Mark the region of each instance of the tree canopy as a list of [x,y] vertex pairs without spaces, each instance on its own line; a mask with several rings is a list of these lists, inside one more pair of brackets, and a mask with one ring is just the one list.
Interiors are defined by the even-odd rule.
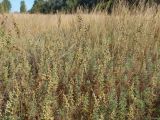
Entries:
[[0,11],[1,13],[5,12],[9,12],[11,9],[11,4],[9,0],[3,0],[0,4]]
[[[117,4],[119,2],[125,2],[131,9],[133,5],[134,6],[138,6],[141,3],[145,4],[144,5],[144,6],[148,5],[150,6],[154,4],[160,5],[160,0],[34,0],[34,3],[30,11],[30,13],[56,13],[57,11],[61,11],[71,13],[76,12],[77,8],[87,9],[87,10],[91,11],[95,9],[98,10],[105,10],[109,13],[113,12],[112,11],[113,6]],[[9,12],[11,8],[11,4],[9,0],[3,0],[0,4],[0,12]],[[26,12],[26,6],[24,0],[21,1],[20,12]]]
[[21,13],[25,13],[27,11],[25,2],[26,1],[22,0],[20,4],[20,11]]
[[128,6],[132,7],[133,6],[137,6],[141,3],[143,3],[145,5],[150,5],[154,3],[159,4],[160,2],[160,0],[35,0],[34,3],[34,4],[31,10],[31,13],[55,13],[57,11],[72,12],[76,12],[76,10],[79,6],[80,7],[84,9],[88,9],[90,11],[94,9],[101,10],[105,10],[109,13],[113,12],[112,11],[113,6],[119,2],[124,2],[128,4]]
[[[45,4],[44,0],[35,0],[33,6],[30,11],[32,13],[40,13],[41,12],[42,14],[42,10],[44,7],[44,2]],[[48,10],[48,7],[47,8]]]

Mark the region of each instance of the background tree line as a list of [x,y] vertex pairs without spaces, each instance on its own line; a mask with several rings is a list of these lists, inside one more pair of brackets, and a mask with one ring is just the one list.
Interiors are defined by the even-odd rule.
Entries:
[[[12,6],[10,1],[8,0],[2,0],[2,2],[0,4],[0,13],[6,13],[10,12]],[[20,12],[23,13],[27,12],[27,10],[26,5],[24,0],[22,0],[20,3]]]
[[126,4],[131,8],[133,6],[138,6],[138,5],[143,3],[146,7],[146,5],[158,4],[156,5],[160,4],[160,0],[35,0],[32,9],[29,11],[32,13],[55,13],[57,11],[62,11],[71,13],[72,12],[76,12],[77,8],[87,9],[88,11],[92,11],[93,9],[100,10],[105,10],[109,12],[107,13],[111,13],[112,11],[113,6],[119,2],[125,1]]
[[[113,12],[112,11],[113,6],[123,1],[126,4],[131,8],[134,6],[138,6],[140,4],[145,6],[147,5],[151,6],[154,4],[158,5],[160,4],[160,0],[35,0],[33,5],[32,8],[28,12],[33,13],[46,13],[44,14],[51,13],[55,13],[58,11],[62,11],[68,13],[72,13],[76,12],[77,8],[81,8],[89,11],[96,10],[105,10],[109,13]],[[3,0],[0,4],[0,12],[9,12],[11,8],[11,4],[9,0]],[[25,1],[23,0],[20,3],[20,12],[23,13],[27,12],[26,6]]]

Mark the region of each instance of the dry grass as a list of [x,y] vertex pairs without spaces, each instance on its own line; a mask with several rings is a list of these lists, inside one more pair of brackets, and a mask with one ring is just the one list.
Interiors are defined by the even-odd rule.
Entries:
[[11,15],[4,15],[1,17],[0,42],[0,102],[0,119],[5,120],[72,120],[143,120],[160,119],[160,75],[160,12],[153,14],[149,10],[145,13],[138,13],[134,14],[124,13],[118,15],[114,14],[110,16],[102,13],[96,14],[84,14],[66,15],[62,14],[52,15],[21,15],[17,14]]

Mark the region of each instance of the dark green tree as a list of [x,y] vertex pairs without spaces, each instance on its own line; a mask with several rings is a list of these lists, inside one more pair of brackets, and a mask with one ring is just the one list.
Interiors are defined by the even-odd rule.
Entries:
[[79,5],[85,7],[83,8],[91,9],[96,5],[97,1],[98,0],[79,0]]
[[41,13],[41,12],[43,8],[43,6],[45,2],[44,0],[35,0],[32,8],[30,11],[32,13]]
[[27,9],[26,10],[26,5],[24,0],[22,0],[20,4],[20,12],[22,13],[26,13]]
[[0,4],[0,12],[9,12],[11,9],[11,4],[9,0],[3,0]]
[[56,13],[58,11],[72,12],[76,12],[77,8],[79,7],[90,10],[89,11],[89,12],[96,9],[96,10],[100,10],[107,11],[109,15],[110,14],[111,14],[114,7],[116,5],[122,2],[124,2],[125,5],[128,5],[129,9],[131,10],[137,7],[138,8],[140,4],[141,6],[143,2],[145,7],[147,5],[151,6],[155,4],[156,2],[156,5],[160,4],[160,0],[44,0],[35,0],[34,4],[31,10],[32,13],[38,12],[43,13]]
[[69,10],[71,12],[76,11],[76,9],[78,5],[79,1],[77,0],[66,0],[66,6],[67,10]]
[[3,13],[4,12],[4,8],[1,2],[0,5],[0,13]]
[[53,13],[55,13],[55,12],[63,10],[63,8],[64,8],[66,4],[65,5],[66,1],[67,0],[50,0],[48,1],[49,7],[49,11]]

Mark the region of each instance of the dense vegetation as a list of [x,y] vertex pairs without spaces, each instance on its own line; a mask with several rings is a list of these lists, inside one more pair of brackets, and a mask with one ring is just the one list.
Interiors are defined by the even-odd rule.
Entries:
[[157,6],[160,2],[160,0],[47,0],[49,1],[41,0],[35,0],[34,4],[31,10],[31,13],[38,13],[36,12],[45,13],[54,13],[58,11],[69,12],[76,12],[77,8],[87,9],[88,11],[99,10],[105,10],[109,13],[111,13],[114,5],[121,3],[128,5],[130,7],[134,7],[139,5],[143,6],[157,4]]
[[21,0],[20,7],[20,12],[22,13],[26,13],[27,11],[26,5],[24,0],[22,2]]
[[121,7],[111,15],[107,15],[102,13],[98,14],[85,14],[65,15],[61,14],[53,15],[5,15],[1,16],[0,29],[0,116],[0,120],[156,120],[160,119],[160,51],[160,12],[155,12],[153,8],[148,9],[145,13],[136,12],[132,15],[129,10],[124,7]]
[[[78,9],[84,10],[89,12],[94,11],[106,11],[110,14],[111,14],[114,7],[115,6],[119,4],[124,4],[130,8],[131,11],[132,9],[133,8],[138,7],[140,6],[146,8],[146,6],[151,6],[149,7],[156,5],[156,6],[160,4],[160,0],[35,0],[33,5],[32,8],[27,12],[34,13],[54,13],[58,12],[71,13],[76,13]],[[9,12],[11,8],[11,4],[9,0],[2,0],[2,1],[0,4],[0,13]],[[20,3],[20,11],[21,13],[25,13],[26,12],[26,8],[25,1],[23,0]]]
[[[0,120],[160,120],[160,30],[160,10],[158,7],[160,0],[124,0],[126,1],[109,0],[35,0],[32,8],[29,12],[34,13],[58,13],[54,15],[27,14],[4,14],[0,15]],[[3,0],[0,4],[0,12],[4,12],[8,13],[11,8],[10,0]],[[26,13],[26,8],[25,1],[21,0],[20,13]],[[67,15],[63,13],[76,13]],[[107,15],[106,11],[113,14]]]
[[0,13],[6,12],[7,14],[9,12],[11,8],[11,4],[9,0],[3,0],[0,4]]

